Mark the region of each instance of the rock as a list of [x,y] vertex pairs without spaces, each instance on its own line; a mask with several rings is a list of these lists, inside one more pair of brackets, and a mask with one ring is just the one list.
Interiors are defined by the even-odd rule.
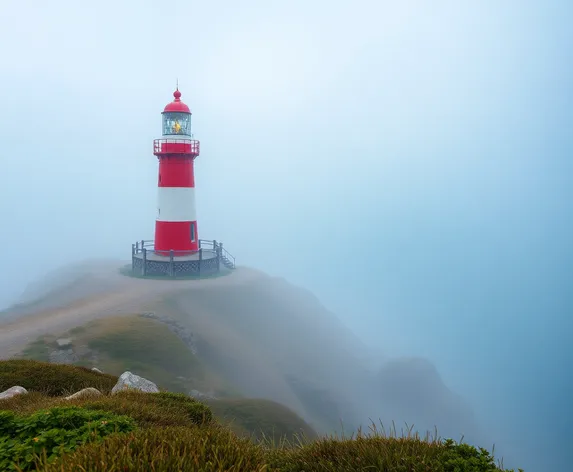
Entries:
[[49,353],[49,359],[51,363],[62,364],[71,364],[79,360],[79,358],[75,352],[71,348],[66,350],[62,349],[55,350]]
[[18,386],[14,386],[5,391],[0,393],[0,400],[5,399],[9,399],[17,395],[26,394],[28,393],[26,389],[24,387]]
[[111,391],[112,395],[120,391],[131,389],[133,389],[148,393],[159,393],[159,390],[156,384],[148,380],[134,374],[128,371],[126,371],[119,377],[118,381]]
[[103,394],[98,390],[94,388],[90,387],[89,388],[85,388],[69,396],[65,397],[66,400],[70,400],[74,399],[85,398],[100,396]]
[[58,339],[56,342],[58,346],[60,349],[71,348],[72,342],[73,341],[69,338],[61,338],[63,339]]
[[91,370],[97,373],[103,374],[103,372],[97,368],[95,367],[94,366]]

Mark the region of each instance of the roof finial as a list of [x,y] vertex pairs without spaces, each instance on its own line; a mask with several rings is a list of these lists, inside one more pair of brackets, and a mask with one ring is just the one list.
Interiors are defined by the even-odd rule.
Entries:
[[178,79],[177,77],[176,86],[176,90],[173,94],[174,98],[175,96],[175,101],[179,101],[181,96],[181,93],[178,88]]

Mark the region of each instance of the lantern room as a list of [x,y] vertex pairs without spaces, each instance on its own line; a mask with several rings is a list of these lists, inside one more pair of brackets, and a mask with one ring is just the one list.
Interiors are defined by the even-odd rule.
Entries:
[[191,113],[189,107],[180,100],[181,94],[178,89],[174,93],[174,100],[166,106],[162,114],[163,123],[162,128],[162,132],[163,136],[171,136],[175,135],[192,136],[191,131]]

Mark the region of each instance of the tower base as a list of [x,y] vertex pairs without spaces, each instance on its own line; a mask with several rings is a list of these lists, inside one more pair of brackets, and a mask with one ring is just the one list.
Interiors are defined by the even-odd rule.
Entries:
[[156,277],[176,278],[181,277],[200,277],[213,275],[225,271],[235,269],[235,259],[224,249],[222,244],[214,240],[199,240],[199,251],[171,251],[167,254],[164,252],[158,253],[154,251],[154,241],[142,240],[132,245],[132,271],[134,275]]

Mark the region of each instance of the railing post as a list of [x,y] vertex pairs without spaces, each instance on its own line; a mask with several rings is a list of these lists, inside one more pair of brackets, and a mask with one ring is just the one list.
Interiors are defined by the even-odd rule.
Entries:
[[143,248],[142,253],[143,251],[142,264],[142,275],[145,276],[146,274],[146,269],[147,253],[147,249]]
[[141,248],[143,251],[144,245],[144,240],[141,240]]
[[132,242],[132,260],[131,273],[134,274],[135,272],[135,246]]
[[221,256],[220,247],[218,246],[216,241],[214,239],[214,248],[216,253],[217,263],[217,272],[220,272]]
[[172,248],[170,251],[169,274],[170,276],[174,276],[174,251]]
[[198,270],[198,274],[200,277],[201,273],[201,269],[203,257],[203,250],[201,247],[199,250],[199,255]]
[[136,242],[135,245],[135,249],[136,255],[139,251],[139,242]]

